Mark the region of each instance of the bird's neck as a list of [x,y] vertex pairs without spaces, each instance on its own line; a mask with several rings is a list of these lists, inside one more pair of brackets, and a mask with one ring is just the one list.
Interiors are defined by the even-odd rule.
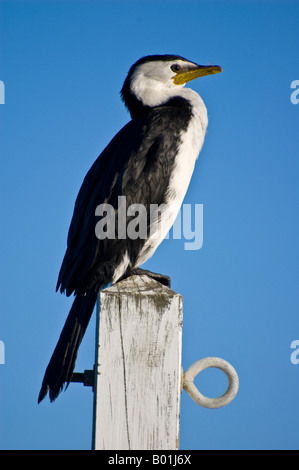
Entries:
[[174,94],[173,88],[169,93],[165,92],[165,88],[160,94],[157,89],[154,93],[150,88],[147,93],[142,93],[142,99],[135,93],[130,96],[126,103],[131,115],[132,119],[137,119],[146,115],[147,115],[150,110],[163,106],[181,106],[183,100],[187,101],[189,106],[191,105],[193,114],[200,116],[202,121],[203,120],[207,122],[207,111],[203,101],[199,95],[193,90],[189,88],[178,88]]

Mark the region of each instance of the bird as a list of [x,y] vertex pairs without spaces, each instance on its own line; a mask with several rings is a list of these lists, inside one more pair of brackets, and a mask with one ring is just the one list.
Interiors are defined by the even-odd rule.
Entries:
[[[55,400],[63,389],[67,389],[72,377],[79,347],[96,304],[97,294],[100,290],[129,276],[146,273],[163,284],[170,286],[170,278],[165,275],[151,272],[140,268],[153,254],[172,226],[184,199],[194,170],[195,164],[204,142],[208,121],[207,109],[199,94],[185,85],[193,79],[223,71],[218,65],[200,65],[181,56],[168,55],[148,55],[138,60],[131,66],[121,89],[121,99],[131,115],[131,120],[116,134],[91,167],[84,179],[76,200],[67,238],[67,247],[58,278],[56,289],[67,296],[74,295],[74,300],[56,346],[45,373],[38,399],[39,404],[49,392],[50,402]],[[133,208],[142,205],[147,211],[145,222],[147,233],[142,237],[128,237],[128,229],[134,213],[128,211],[122,219],[115,217],[114,224],[116,235],[104,237],[103,233],[98,236],[95,229],[100,220],[98,207],[112,207],[116,214],[121,212],[118,206],[119,198],[125,198],[127,206]],[[165,217],[158,216],[150,218],[148,214],[152,205],[162,207]],[[106,213],[107,225],[110,219]]]

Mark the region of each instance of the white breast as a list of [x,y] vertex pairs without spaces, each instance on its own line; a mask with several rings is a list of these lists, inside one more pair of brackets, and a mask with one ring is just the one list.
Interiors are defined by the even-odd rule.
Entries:
[[170,200],[173,200],[177,204],[181,205],[187,191],[194,169],[195,164],[202,147],[208,123],[207,111],[203,101],[197,93],[190,89],[183,89],[180,93],[190,101],[192,105],[193,115],[186,132],[182,132],[180,149],[177,155],[174,170],[170,182]]
[[136,266],[143,264],[148,259],[149,259],[170,230],[176,218],[185,197],[194,170],[195,164],[203,144],[208,123],[207,111],[203,101],[197,93],[187,88],[180,90],[180,95],[191,102],[193,114],[186,132],[184,130],[181,135],[181,143],[179,151],[176,157],[174,168],[170,181],[169,189],[165,209],[162,214],[162,221],[159,225],[156,220],[151,228],[151,234],[139,256]]

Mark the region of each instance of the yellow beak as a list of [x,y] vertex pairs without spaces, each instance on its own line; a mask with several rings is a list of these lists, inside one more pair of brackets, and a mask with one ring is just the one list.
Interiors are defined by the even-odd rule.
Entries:
[[197,78],[212,74],[216,74],[217,73],[222,72],[222,68],[219,66],[214,65],[208,66],[204,66],[198,65],[193,68],[188,70],[181,70],[172,78],[174,83],[174,84],[179,85],[185,84],[186,83]]

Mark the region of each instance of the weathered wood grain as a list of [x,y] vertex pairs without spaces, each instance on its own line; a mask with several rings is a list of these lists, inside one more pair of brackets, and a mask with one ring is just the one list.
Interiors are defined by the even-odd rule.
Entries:
[[182,314],[182,300],[181,296],[147,276],[133,276],[99,293],[98,349],[96,356],[96,373],[94,419],[94,449],[107,449],[111,450],[140,449],[154,450],[165,449],[178,449],[181,376]]

